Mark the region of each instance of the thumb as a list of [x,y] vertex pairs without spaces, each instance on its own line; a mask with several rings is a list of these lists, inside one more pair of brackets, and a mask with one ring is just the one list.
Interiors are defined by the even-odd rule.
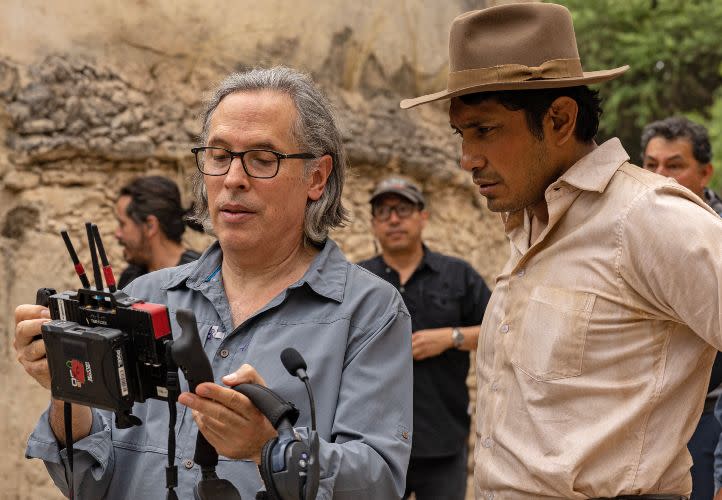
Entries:
[[255,369],[255,368],[248,364],[244,364],[234,372],[224,376],[222,379],[223,383],[228,386],[233,386],[244,383],[254,383],[265,386],[265,382]]

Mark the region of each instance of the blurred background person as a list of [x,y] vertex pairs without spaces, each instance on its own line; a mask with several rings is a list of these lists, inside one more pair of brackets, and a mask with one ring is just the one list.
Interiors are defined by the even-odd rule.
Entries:
[[713,174],[712,157],[712,150],[708,133],[705,127],[681,116],[675,116],[651,123],[645,126],[642,133],[642,160],[644,168],[664,176],[673,178],[682,185],[696,194],[722,217],[722,201],[718,195],[707,186]]
[[123,257],[129,265],[123,270],[117,284],[121,289],[138,277],[151,271],[181,265],[198,259],[200,254],[183,246],[182,236],[188,223],[185,216],[191,211],[183,208],[179,189],[175,182],[163,176],[148,176],[136,178],[121,188],[115,207],[115,213],[118,225],[114,235],[123,249]]
[[[643,168],[664,176],[673,178],[700,197],[722,217],[722,201],[716,193],[707,186],[713,174],[711,145],[706,128],[684,117],[677,116],[650,123],[644,127],[641,140]],[[713,366],[705,405],[697,427],[688,444],[693,463],[691,470],[693,487],[690,500],[711,500],[714,495],[714,454],[722,429],[713,412],[716,400],[722,392],[722,353],[718,352]]]
[[408,179],[395,176],[381,180],[370,198],[373,232],[382,249],[380,254],[358,264],[395,286],[400,292],[411,316],[412,326],[412,351],[414,363],[413,441],[404,499],[413,492],[418,500],[433,499],[464,500],[467,478],[467,443],[470,422],[469,399],[466,383],[470,363],[468,351],[476,349],[480,325],[491,292],[481,277],[466,261],[429,250],[423,242],[422,234],[429,216],[421,189]]

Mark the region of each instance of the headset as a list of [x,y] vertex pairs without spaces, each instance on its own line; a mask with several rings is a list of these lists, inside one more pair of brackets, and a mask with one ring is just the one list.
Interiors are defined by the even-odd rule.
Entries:
[[[298,436],[293,427],[299,417],[299,410],[291,403],[284,400],[269,388],[255,384],[242,384],[232,387],[238,392],[245,395],[271,423],[278,432],[278,436],[266,442],[262,449],[259,471],[267,490],[256,493],[256,500],[315,500],[319,485],[320,470],[318,461],[319,453],[319,439],[316,430],[315,406],[304,359],[294,348],[286,348],[281,355],[281,361],[290,374],[301,379],[305,383],[310,402],[312,428],[308,436],[308,444]],[[199,432],[194,460],[201,465],[203,477],[194,490],[196,500],[240,500],[240,495],[230,481],[216,477],[213,469],[217,463],[217,452]]]
[[315,500],[318,488],[320,472],[318,460],[319,440],[316,428],[315,406],[308,376],[306,372],[306,364],[299,352],[292,348],[286,348],[281,355],[281,361],[290,374],[299,378],[305,383],[310,402],[312,425],[308,438],[310,445],[300,439],[293,428],[295,417],[292,422],[285,414],[274,423],[273,416],[265,415],[274,425],[278,433],[278,437],[268,441],[262,449],[260,468],[260,472],[267,489],[266,496],[267,500]]

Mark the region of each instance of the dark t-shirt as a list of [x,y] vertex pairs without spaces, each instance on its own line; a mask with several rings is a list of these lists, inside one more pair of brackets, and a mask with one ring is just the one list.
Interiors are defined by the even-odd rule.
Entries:
[[[419,330],[446,327],[462,327],[480,324],[491,293],[481,277],[469,264],[460,259],[433,252],[424,247],[424,258],[404,286],[400,285],[399,275],[378,256],[358,264],[395,286],[401,294],[411,316],[413,333]],[[435,357],[414,362],[414,424],[411,456],[415,458],[450,456],[462,450],[468,437],[470,419],[468,411],[469,398],[466,383],[469,367],[469,352],[452,348]]]
[[[125,268],[118,279],[118,288],[122,289],[138,277],[148,273],[148,269],[144,266],[140,266],[131,264]],[[186,250],[182,255],[177,265],[185,264],[196,260],[200,257],[199,253],[192,250]]]

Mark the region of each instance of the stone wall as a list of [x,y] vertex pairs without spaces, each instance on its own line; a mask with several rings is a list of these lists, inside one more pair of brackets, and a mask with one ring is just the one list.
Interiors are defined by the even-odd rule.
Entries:
[[[34,300],[36,289],[48,285],[62,290],[78,286],[58,231],[66,227],[79,248],[86,220],[98,223],[115,269],[122,267],[121,251],[113,238],[113,202],[118,188],[135,175],[162,174],[177,180],[188,197],[188,178],[195,168],[190,150],[200,129],[197,117],[205,92],[229,72],[258,65],[287,64],[310,72],[329,94],[337,109],[352,167],[343,197],[353,216],[349,226],[332,234],[352,261],[374,254],[367,199],[377,179],[394,171],[416,178],[426,191],[432,215],[425,236],[430,248],[466,258],[491,284],[507,253],[498,217],[487,210],[466,173],[458,170],[458,143],[450,133],[443,103],[401,112],[398,99],[440,89],[445,83],[447,33],[451,19],[465,10],[482,7],[485,2],[466,0],[440,2],[432,9],[422,2],[384,0],[375,2],[328,1],[322,8],[309,0],[287,3],[282,1],[258,2],[182,1],[79,2],[64,0],[57,2],[6,0],[0,27],[0,142],[0,335],[0,370],[5,389],[0,397],[1,432],[8,437],[0,470],[5,498],[30,499],[59,498],[40,463],[23,459],[24,444],[38,415],[47,404],[47,393],[29,380],[15,360],[12,347],[14,306]],[[200,251],[211,241],[206,235],[188,234],[187,244]],[[81,249],[79,258],[88,265],[89,256]]]

